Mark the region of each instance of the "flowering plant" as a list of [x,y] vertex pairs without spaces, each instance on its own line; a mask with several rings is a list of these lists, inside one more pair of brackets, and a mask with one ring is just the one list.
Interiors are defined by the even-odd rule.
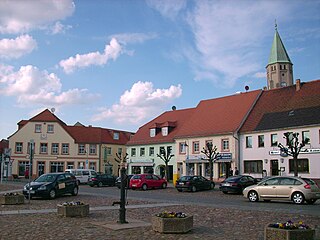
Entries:
[[293,221],[289,220],[287,222],[283,223],[277,223],[269,224],[268,227],[278,228],[283,229],[293,230],[294,229],[310,229],[310,227],[302,222],[303,221],[299,221],[298,223],[291,222]]
[[65,206],[73,206],[84,205],[84,203],[79,201],[77,202],[72,202],[74,201],[70,202],[65,202],[60,205]]
[[185,218],[188,216],[185,213],[181,212],[165,212],[167,211],[156,214],[157,217],[166,218]]
[[21,194],[15,192],[13,193],[9,192],[11,193],[5,193],[2,195],[7,196],[17,196]]

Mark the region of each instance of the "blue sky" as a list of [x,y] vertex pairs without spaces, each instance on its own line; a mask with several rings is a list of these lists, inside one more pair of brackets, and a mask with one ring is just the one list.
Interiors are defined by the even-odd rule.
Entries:
[[79,121],[83,124],[122,130],[135,131],[141,126],[165,111],[170,110],[173,105],[178,109],[195,107],[200,100],[220,97],[242,91],[247,84],[251,90],[263,88],[266,84],[266,68],[275,30],[275,19],[283,42],[294,65],[294,79],[300,78],[303,82],[320,79],[320,1],[291,0],[257,1],[233,0],[221,1],[163,0],[159,1],[147,0],[104,0],[54,1],[49,0],[33,1],[1,0],[0,7],[0,139],[8,137],[17,130],[17,123],[21,120],[30,118],[45,109],[55,109],[55,114],[68,125],[72,125]]

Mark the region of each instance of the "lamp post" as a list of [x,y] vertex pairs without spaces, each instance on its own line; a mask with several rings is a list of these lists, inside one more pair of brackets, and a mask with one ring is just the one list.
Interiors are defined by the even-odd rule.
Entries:
[[189,166],[189,162],[188,164],[189,160],[189,146],[185,140],[184,147],[186,148],[185,151],[187,149],[186,164],[186,175],[189,175],[190,171]]
[[29,188],[28,201],[29,205],[30,203],[31,195],[30,197],[31,191],[31,184],[32,168],[33,155],[34,149],[34,140],[32,140],[34,139],[30,140],[30,155],[29,170]]

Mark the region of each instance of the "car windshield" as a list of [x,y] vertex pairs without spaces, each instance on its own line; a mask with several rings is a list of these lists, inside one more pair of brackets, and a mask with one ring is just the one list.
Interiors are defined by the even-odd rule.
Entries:
[[184,176],[180,178],[180,181],[187,181],[191,180],[192,176]]
[[225,182],[229,182],[227,181],[232,182],[233,182],[239,179],[241,177],[237,176],[232,176],[234,177],[230,177],[224,180]]
[[42,175],[33,182],[52,182],[56,179],[56,175],[53,175],[46,174]]

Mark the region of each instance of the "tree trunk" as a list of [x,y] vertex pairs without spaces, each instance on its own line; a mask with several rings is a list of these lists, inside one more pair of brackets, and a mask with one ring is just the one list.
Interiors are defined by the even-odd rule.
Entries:
[[209,162],[210,172],[210,181],[213,181],[213,162],[211,161]]
[[294,169],[294,176],[297,177],[298,177],[298,161],[297,156],[294,156],[293,160],[294,162],[293,161]]
[[169,183],[169,168],[168,163],[165,164],[166,168],[165,171],[166,179]]

